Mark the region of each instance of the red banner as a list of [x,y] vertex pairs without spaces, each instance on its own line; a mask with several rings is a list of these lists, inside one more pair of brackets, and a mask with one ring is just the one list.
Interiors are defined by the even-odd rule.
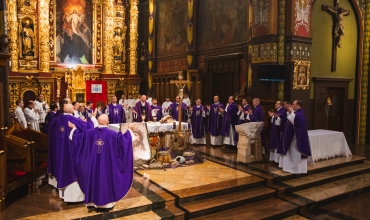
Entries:
[[89,80],[87,81],[86,82],[86,98],[85,102],[90,101],[94,102],[93,103],[93,107],[95,108],[96,103],[100,101],[102,101],[105,103],[107,103],[107,82],[105,81],[93,81]]

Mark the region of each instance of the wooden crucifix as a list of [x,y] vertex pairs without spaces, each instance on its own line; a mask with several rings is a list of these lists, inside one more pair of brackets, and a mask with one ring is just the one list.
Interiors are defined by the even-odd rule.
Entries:
[[179,71],[178,80],[172,80],[171,79],[170,84],[174,84],[178,87],[179,91],[179,101],[178,114],[179,128],[180,133],[181,131],[182,113],[182,107],[183,91],[184,87],[188,84],[188,81],[184,80],[183,79],[182,71]]
[[339,6],[339,0],[335,0],[335,2],[334,6],[322,5],[322,10],[326,11],[333,16],[333,29],[332,34],[333,38],[332,47],[332,58],[331,71],[334,72],[336,71],[337,51],[337,48],[341,48],[341,44],[340,43],[341,39],[344,35],[344,27],[342,23],[343,20],[343,16],[348,16],[350,13],[350,11],[343,8]]

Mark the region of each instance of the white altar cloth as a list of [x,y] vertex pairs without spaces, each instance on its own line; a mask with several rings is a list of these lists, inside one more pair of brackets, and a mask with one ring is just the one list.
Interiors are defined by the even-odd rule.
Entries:
[[317,129],[319,130],[308,130],[308,134],[310,143],[310,147],[312,156],[308,158],[308,163],[315,162],[322,159],[328,159],[332,157],[343,156],[347,157],[352,155],[344,135],[342,132],[327,130]]
[[[162,124],[159,122],[145,122],[148,130],[148,133],[153,133],[164,132],[169,131],[170,132],[174,130],[173,127],[173,123],[166,123]],[[109,123],[108,128],[117,132],[119,131],[120,124],[110,124]],[[182,130],[188,130],[188,123],[182,122],[181,124]],[[176,120],[176,128],[178,128],[179,124]],[[137,122],[140,123],[142,122]]]

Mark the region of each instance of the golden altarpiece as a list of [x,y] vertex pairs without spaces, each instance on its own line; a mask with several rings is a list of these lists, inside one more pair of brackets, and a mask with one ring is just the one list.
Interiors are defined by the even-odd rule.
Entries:
[[138,11],[138,0],[82,0],[78,1],[68,0],[6,0],[6,27],[9,43],[10,60],[9,65],[9,82],[10,108],[11,112],[16,106],[16,99],[27,101],[33,99],[39,94],[43,94],[47,102],[67,97],[76,100],[76,94],[86,93],[86,86],[84,80],[102,80],[107,82],[108,97],[117,94],[136,94],[139,90],[141,79],[137,72]]

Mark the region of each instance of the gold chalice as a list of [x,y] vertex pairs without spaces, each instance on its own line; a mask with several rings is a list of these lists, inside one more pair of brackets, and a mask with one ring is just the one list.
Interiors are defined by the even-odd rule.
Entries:
[[157,117],[158,116],[153,116],[154,123],[155,121],[156,123]]
[[146,116],[147,115],[142,114],[144,115],[141,115],[142,121],[144,124]]

